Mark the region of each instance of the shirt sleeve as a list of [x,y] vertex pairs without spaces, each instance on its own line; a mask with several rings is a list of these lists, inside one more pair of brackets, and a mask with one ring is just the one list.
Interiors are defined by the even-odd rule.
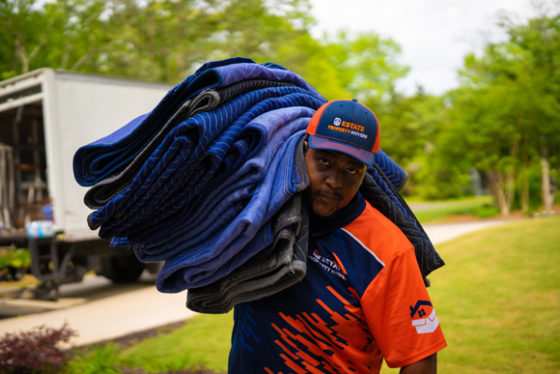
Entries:
[[418,267],[413,248],[394,255],[384,268],[368,286],[362,297],[361,301],[367,323],[389,367],[400,367],[412,364],[437,352],[447,345],[436,314]]

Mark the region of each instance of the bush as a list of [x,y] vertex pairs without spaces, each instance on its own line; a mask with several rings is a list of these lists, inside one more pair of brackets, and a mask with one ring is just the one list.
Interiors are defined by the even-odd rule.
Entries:
[[44,326],[38,327],[30,331],[25,331],[17,333],[7,333],[0,340],[0,372],[5,373],[34,373],[38,372],[47,373],[54,373],[64,365],[66,361],[66,354],[57,344],[64,342],[68,342],[71,337],[77,335],[76,331],[69,328],[66,323],[62,327],[57,329]]
[[18,280],[26,273],[30,266],[31,261],[28,249],[7,247],[0,247],[0,281],[14,281]]

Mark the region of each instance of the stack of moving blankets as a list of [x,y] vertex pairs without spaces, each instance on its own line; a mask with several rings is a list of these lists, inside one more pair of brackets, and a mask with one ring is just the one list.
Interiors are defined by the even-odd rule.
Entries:
[[[188,289],[187,306],[196,311],[211,313],[225,313],[238,303],[254,300],[277,293],[305,277],[309,228],[307,207],[303,192],[309,185],[302,145],[307,124],[317,108],[326,102],[325,98],[295,73],[273,63],[258,64],[248,58],[236,58],[207,63],[171,90],[152,111],[137,118],[111,134],[79,149],[74,156],[74,175],[79,184],[90,187],[84,198],[86,205],[95,210],[88,217],[89,226],[114,245],[132,247],[137,258],[144,262],[164,262],[155,282],[160,292],[179,292]],[[444,264],[398,192],[406,178],[404,171],[380,150],[361,187],[365,198],[400,227],[415,246],[419,266],[424,276]]]

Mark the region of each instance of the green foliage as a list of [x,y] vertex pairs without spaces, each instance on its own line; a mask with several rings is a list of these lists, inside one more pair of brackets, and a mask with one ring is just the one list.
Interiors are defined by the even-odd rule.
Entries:
[[0,247],[0,280],[13,281],[19,280],[28,270],[32,264],[28,249],[7,247]]
[[[446,161],[447,154],[439,154],[434,144],[438,134],[445,125],[446,121],[446,114],[442,98],[425,94],[421,91],[410,97],[395,95],[387,106],[378,111],[381,131],[381,148],[394,160],[405,169],[409,177],[403,191],[404,195],[438,199],[456,197],[461,195],[462,189],[454,183],[458,179],[447,176],[454,171]],[[451,187],[447,187],[444,183],[451,183]]]
[[107,374],[119,374],[121,371],[117,369],[116,355],[117,357],[118,347],[116,343],[110,343],[109,344],[96,346],[92,349],[84,350],[74,350],[74,356],[66,365],[63,372],[69,374],[73,373],[90,374],[104,373]]
[[437,201],[429,203],[423,202],[422,205],[426,205],[421,209],[414,209],[414,203],[412,203],[412,208],[415,215],[419,221],[424,224],[444,222],[448,222],[459,219],[474,219],[487,218],[495,216],[500,212],[492,205],[492,200],[490,196],[480,196],[472,198],[467,198],[456,200]]
[[150,371],[159,371],[178,370],[188,367],[196,367],[203,366],[211,370],[226,371],[232,326],[233,326],[232,313],[221,315],[200,315],[191,319],[182,327],[170,333],[147,339],[123,351],[118,353],[118,361],[121,366],[143,368]]
[[383,38],[372,32],[363,32],[356,35],[352,35],[344,31],[340,31],[326,42],[324,50],[329,52],[321,58],[329,61],[332,66],[336,67],[341,84],[351,93],[353,97],[374,108],[383,103],[388,101],[393,93],[395,80],[404,77],[409,69],[397,63],[395,58],[401,53],[400,46],[390,39]]
[[[507,21],[502,25],[510,37],[506,42],[488,44],[481,56],[470,55],[465,58],[465,67],[462,71],[462,87],[449,94],[451,104],[450,118],[454,126],[443,136],[448,139],[438,144],[440,152],[455,151],[456,157],[452,158],[452,163],[466,160],[484,174],[488,185],[503,213],[508,213],[517,199],[522,199],[521,205],[528,209],[530,192],[529,171],[540,165],[543,159],[550,161],[560,148],[560,70],[556,62],[560,59],[560,15],[550,16],[540,16],[523,25],[516,25]],[[551,167],[559,167],[555,157]]]
[[6,333],[0,340],[0,372],[5,373],[55,373],[66,363],[66,354],[59,346],[60,343],[68,342],[72,336],[76,336],[76,332],[65,324],[60,328],[55,328],[47,327],[43,325],[28,331],[24,331],[16,333]]
[[0,247],[0,270],[8,267],[21,268],[29,268],[31,261],[28,249],[20,248]]
[[558,12],[536,17],[523,24],[516,24],[505,18],[499,20],[508,37],[506,41],[487,44],[482,52],[465,57],[460,87],[440,97],[425,94],[420,87],[415,95],[405,96],[395,91],[395,82],[407,74],[409,68],[399,64],[400,46],[390,39],[381,37],[373,31],[356,34],[337,29],[317,40],[308,32],[314,21],[310,14],[310,0],[109,0],[9,0],[0,2],[0,79],[45,67],[118,76],[176,84],[205,62],[235,56],[248,56],[259,62],[272,61],[298,73],[328,99],[358,99],[372,108],[379,118],[382,133],[381,148],[408,172],[409,178],[403,194],[432,199],[459,197],[471,194],[470,176],[474,168],[480,172],[498,207],[505,213],[518,206],[525,210],[538,209],[540,189],[534,187],[548,162],[551,174],[557,175],[560,164],[560,60],[560,16]]
[[394,80],[405,75],[406,69],[395,62],[400,48],[394,41],[381,38],[372,32],[351,36],[341,33],[331,40],[315,40],[308,31],[314,21],[310,14],[309,0],[209,0],[201,1],[149,0],[140,2],[132,0],[56,0],[49,2],[27,0],[0,2],[0,53],[0,72],[4,78],[42,67],[48,67],[175,83],[192,73],[201,63],[236,56],[248,56],[259,62],[271,61],[285,66],[303,76],[327,98],[347,98],[358,97],[364,100],[378,99],[392,90]]

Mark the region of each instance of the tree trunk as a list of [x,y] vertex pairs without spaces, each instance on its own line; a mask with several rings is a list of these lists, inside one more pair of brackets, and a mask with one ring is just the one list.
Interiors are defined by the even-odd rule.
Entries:
[[504,192],[504,179],[503,175],[499,172],[493,171],[486,172],[489,186],[489,189],[493,196],[496,205],[500,211],[501,215],[508,215],[510,212],[510,205],[508,205],[506,195]]
[[523,213],[528,213],[530,208],[530,165],[528,160],[527,143],[526,141],[522,147],[521,164],[519,174],[519,193],[521,208]]
[[518,162],[520,143],[519,141],[515,141],[511,144],[510,153],[510,159],[511,164],[505,173],[505,187],[504,185],[505,202],[507,206],[507,214],[510,212],[513,205],[514,200],[516,191],[515,185],[516,169]]
[[521,208],[524,213],[529,212],[530,206],[530,197],[529,174],[525,166],[520,178],[520,198]]
[[541,177],[542,197],[544,208],[545,213],[551,213],[553,206],[553,201],[551,189],[550,178],[550,166],[548,158],[544,156],[541,156]]

